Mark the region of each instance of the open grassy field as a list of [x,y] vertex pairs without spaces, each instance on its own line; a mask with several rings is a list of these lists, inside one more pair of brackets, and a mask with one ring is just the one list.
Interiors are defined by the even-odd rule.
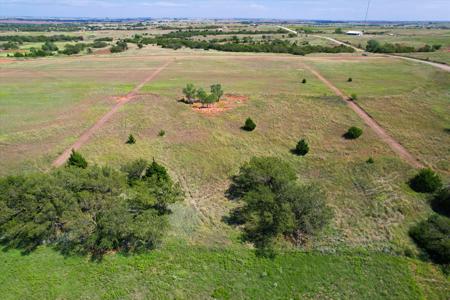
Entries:
[[[98,55],[70,58],[64,57],[0,63],[0,175],[50,169],[52,161],[118,101],[118,96],[124,96],[164,63],[171,62],[154,80],[144,85],[135,98],[120,109],[80,150],[90,163],[118,165],[135,158],[155,159],[164,164],[187,193],[186,201],[173,207],[170,233],[160,249],[150,253],[129,257],[110,255],[98,263],[79,257],[65,258],[45,247],[27,256],[11,251],[0,253],[0,259],[8,271],[0,273],[0,293],[12,299],[34,298],[177,299],[246,299],[260,298],[267,299],[447,299],[449,282],[438,268],[428,263],[403,257],[405,251],[420,254],[408,236],[409,227],[431,213],[426,197],[413,192],[405,183],[417,171],[401,159],[371,131],[349,107],[324,84],[306,69],[305,65],[315,68],[346,93],[358,93],[360,103],[388,132],[425,163],[440,171],[446,180],[449,169],[449,74],[430,67],[389,58],[365,57],[356,54],[297,57],[288,55],[236,54],[188,50],[172,51],[149,46],[141,50],[133,49],[117,55]],[[249,246],[239,242],[240,231],[224,223],[223,219],[236,204],[226,199],[224,194],[231,176],[253,156],[275,156],[286,160],[297,172],[300,181],[319,185],[326,193],[335,215],[331,224],[318,236],[308,241],[300,253],[290,244],[280,242],[285,251],[274,260],[257,258]],[[231,109],[213,114],[197,110],[179,101],[182,97],[181,89],[189,82],[206,88],[215,83],[222,83],[226,93],[241,99]],[[300,138],[307,138],[312,152],[306,157],[293,156],[290,152]],[[341,137],[351,125],[363,128],[364,135],[354,142]],[[239,129],[248,116],[258,124],[256,131],[249,133]],[[125,145],[130,132],[138,139],[136,145]],[[374,157],[375,164],[365,163],[369,157]],[[167,131],[164,137],[157,136],[160,130]],[[353,77],[353,83],[346,83],[347,77]]]
[[381,254],[347,254],[327,255],[316,253],[288,253],[279,255],[274,260],[255,257],[254,252],[244,249],[212,249],[173,244],[148,254],[125,257],[117,255],[107,257],[101,262],[92,262],[80,257],[64,257],[53,252],[47,248],[41,248],[29,256],[22,256],[16,251],[0,252],[0,258],[3,268],[9,272],[0,272],[0,291],[4,299],[160,299],[328,299],[446,299],[449,291],[446,279],[433,267],[420,261]]

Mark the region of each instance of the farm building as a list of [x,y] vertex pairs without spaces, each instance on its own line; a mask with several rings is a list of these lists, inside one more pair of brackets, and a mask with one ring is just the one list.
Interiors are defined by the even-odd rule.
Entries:
[[359,31],[347,31],[346,34],[349,35],[363,36],[363,32]]

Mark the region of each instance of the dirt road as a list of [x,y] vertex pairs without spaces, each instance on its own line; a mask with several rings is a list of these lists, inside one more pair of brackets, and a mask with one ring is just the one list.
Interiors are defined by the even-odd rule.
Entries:
[[134,88],[130,93],[123,97],[114,105],[110,111],[109,111],[91,127],[83,133],[73,145],[68,148],[54,161],[52,165],[56,167],[62,166],[67,160],[70,156],[72,149],[77,150],[87,142],[88,142],[95,132],[105,124],[118,110],[120,108],[134,98],[142,87],[147,83],[151,81],[162,71],[169,65],[171,61],[165,63],[157,69],[150,75]]
[[391,149],[412,166],[418,168],[422,168],[425,166],[396,140],[387,133],[376,120],[371,117],[363,108],[353,101],[349,100],[349,97],[345,95],[345,94],[329,81],[324,77],[316,70],[309,66],[303,65],[305,69],[309,70],[312,73],[320,80],[325,84],[337,95],[342,98],[355,113],[377,134],[382,141],[389,145]]
[[[383,54],[370,54],[373,55],[395,58],[411,61],[429,65],[440,69],[445,71],[450,72],[450,67],[449,65],[433,62],[403,56],[399,55]],[[329,37],[316,35],[312,35],[319,38],[326,39],[340,45],[345,45],[351,47],[357,51],[360,52],[364,52],[364,50],[356,47],[352,45]]]

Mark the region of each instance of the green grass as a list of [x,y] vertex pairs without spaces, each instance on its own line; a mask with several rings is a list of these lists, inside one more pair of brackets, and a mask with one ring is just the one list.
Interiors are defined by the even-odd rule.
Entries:
[[[155,80],[145,85],[136,98],[118,111],[80,151],[91,164],[110,164],[116,166],[136,158],[154,159],[164,164],[186,192],[186,201],[174,207],[170,218],[171,228],[162,248],[150,253],[131,257],[112,255],[99,264],[80,257],[64,258],[45,247],[28,256],[22,256],[16,251],[0,253],[0,259],[7,272],[0,272],[0,293],[12,299],[144,298],[203,299],[223,293],[235,298],[290,299],[445,299],[449,281],[430,264],[387,254],[403,255],[406,249],[419,254],[408,235],[409,227],[431,213],[426,197],[412,192],[406,183],[416,171],[401,160],[337,97],[324,84],[302,67],[304,63],[310,64],[348,94],[357,93],[360,104],[411,151],[437,168],[446,169],[448,133],[439,130],[448,123],[448,76],[430,67],[386,58],[358,57],[354,55],[296,57],[283,55],[236,54],[187,50],[173,51],[150,47],[140,50],[133,49],[119,55],[88,56],[72,58],[60,57],[3,64],[0,74],[0,115],[0,128],[1,174],[50,169],[51,161],[116,102],[115,96],[125,94],[167,60],[174,60]],[[287,253],[279,255],[274,261],[258,258],[240,242],[240,230],[225,224],[222,220],[236,204],[224,197],[230,176],[236,174],[240,165],[252,156],[274,155],[285,160],[296,170],[300,181],[319,185],[327,194],[327,201],[335,213],[332,223],[319,235],[301,247],[309,253],[300,252],[292,245],[280,245]],[[182,88],[189,82],[205,88],[221,82],[226,92],[249,97],[229,111],[214,115],[203,114],[180,102]],[[297,157],[289,152],[301,138],[306,138],[312,150],[306,157]],[[364,134],[355,142],[341,137],[351,125],[363,128]],[[240,128],[248,116],[258,124],[254,133],[243,132]],[[131,132],[138,142],[131,146],[124,143]],[[376,160],[371,166],[365,162],[370,156]],[[167,131],[164,137],[157,136],[161,129]],[[348,77],[353,77],[353,83],[346,82]]]
[[[36,252],[22,257],[18,251],[1,252],[0,258],[4,270],[9,271],[0,273],[0,292],[4,300],[11,299],[213,299],[257,299],[437,299],[445,299],[449,292],[447,280],[434,267],[415,260],[379,254],[361,254],[353,253],[345,254],[293,253],[280,254],[273,260],[256,257],[250,249],[212,249],[175,244],[166,246],[150,253],[128,257],[117,255],[106,256],[102,262],[93,262],[81,257],[64,257],[47,248],[39,248]],[[430,283],[420,281],[425,276],[434,280]]]
[[[371,59],[364,62],[342,61],[314,61],[313,65],[339,88],[349,95],[355,92],[358,96],[358,103],[409,150],[427,164],[439,170],[450,172],[450,155],[447,147],[450,143],[450,136],[447,130],[450,119],[450,97],[448,91],[448,84],[450,80],[450,74],[430,66],[424,66],[418,63],[383,58],[385,59]],[[353,82],[347,82],[347,77],[353,77]]]

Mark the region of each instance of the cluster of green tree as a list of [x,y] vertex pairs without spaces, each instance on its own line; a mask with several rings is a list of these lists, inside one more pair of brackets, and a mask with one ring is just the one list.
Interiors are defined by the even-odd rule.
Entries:
[[163,38],[188,38],[196,36],[220,35],[244,35],[267,34],[279,34],[285,32],[281,29],[275,30],[257,31],[245,30],[241,29],[243,30],[233,31],[210,30],[186,30],[188,31],[180,30],[172,32],[162,35]]
[[243,205],[232,212],[229,219],[230,223],[243,225],[244,239],[253,243],[261,254],[273,254],[273,245],[277,238],[283,236],[300,243],[304,242],[308,237],[318,232],[329,222],[333,215],[331,210],[326,204],[326,195],[315,185],[302,185],[298,183],[295,170],[287,163],[277,158],[269,157],[253,158],[241,167],[239,174],[232,178],[232,183],[228,191],[229,199],[239,199]]
[[442,264],[450,272],[450,186],[444,187],[440,176],[430,169],[421,169],[417,175],[410,180],[410,187],[417,192],[424,193],[432,193],[431,205],[436,214],[431,215],[428,219],[419,223],[410,230],[410,235],[423,250],[428,254],[429,258],[437,263]]
[[41,47],[41,49],[35,48],[34,47],[30,48],[29,52],[23,52],[25,53],[18,52],[14,53],[14,57],[18,58],[23,57],[30,57],[32,58],[39,57],[53,56],[55,51],[58,51],[58,47],[52,42],[47,41]]
[[215,84],[210,87],[210,91],[209,95],[203,88],[196,88],[191,82],[183,89],[183,93],[185,96],[185,102],[192,104],[193,103],[199,102],[207,106],[216,102],[220,100],[224,93],[221,84]]
[[146,27],[143,23],[139,23],[137,24],[130,24],[110,25],[87,25],[83,27],[83,30],[90,31],[103,31],[107,30],[120,31],[142,31],[147,30],[147,25]]
[[95,42],[112,42],[113,40],[113,38],[111,37],[105,37],[101,38],[98,38],[93,41]]
[[103,48],[108,46],[109,44],[107,42],[103,41],[95,41],[89,45],[90,47],[95,48]]
[[325,33],[324,31],[315,29],[316,28],[308,27],[301,27],[294,29],[298,32],[301,32],[307,34],[318,34]]
[[343,45],[332,47],[317,45],[298,45],[296,42],[292,43],[288,41],[279,40],[258,42],[253,42],[248,44],[232,42],[226,43],[214,43],[210,41],[196,41],[188,39],[154,38],[156,39],[145,39],[145,43],[156,44],[164,48],[170,48],[176,50],[185,47],[193,49],[215,50],[229,52],[246,52],[269,53],[287,53],[295,55],[304,55],[312,53],[352,53],[355,51],[353,48]]
[[126,51],[128,48],[127,42],[122,40],[118,41],[117,41],[115,45],[113,45],[110,49],[111,53],[117,53]]
[[58,35],[47,36],[41,35],[36,36],[22,35],[7,35],[3,36],[0,36],[0,41],[7,41],[19,43],[19,44],[24,43],[57,42],[83,41],[83,37],[81,36]]
[[167,216],[169,212],[168,205],[183,200],[183,193],[178,184],[173,183],[165,168],[154,161],[150,164],[144,160],[138,160],[124,166],[120,171],[109,167],[100,167],[96,166],[80,168],[75,166],[70,166],[47,173],[41,173],[8,177],[0,179],[0,241],[5,247],[18,248],[28,253],[43,244],[50,245],[65,254],[90,254],[94,257],[99,257],[109,251],[121,251],[129,254],[154,248],[163,236],[168,225]]
[[218,29],[222,27],[222,26],[217,25],[213,25],[195,26],[190,26],[181,28],[176,26],[164,25],[160,25],[156,27],[157,29],[166,30],[199,30],[214,29]]
[[69,55],[73,55],[78,54],[84,50],[89,47],[89,45],[85,43],[77,43],[75,44],[67,44],[64,46],[64,50],[60,51],[61,54]]
[[0,49],[7,50],[16,50],[20,48],[19,43],[15,42],[9,42],[1,44],[0,45]]
[[376,40],[369,40],[366,47],[366,51],[376,53],[401,53],[424,52],[433,52],[440,49],[442,45],[426,45],[417,49],[413,47],[400,44],[396,44],[386,43],[382,44]]

